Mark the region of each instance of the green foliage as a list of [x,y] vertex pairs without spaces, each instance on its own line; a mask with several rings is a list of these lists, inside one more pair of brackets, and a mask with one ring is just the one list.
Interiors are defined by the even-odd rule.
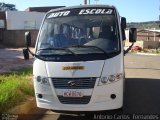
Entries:
[[32,74],[32,69],[30,68],[23,68],[25,69],[21,69],[10,74],[4,75],[6,74],[0,75],[0,113],[7,111],[10,108],[20,103],[21,102],[25,101],[25,96],[28,95],[34,96],[34,90],[31,78]]
[[14,4],[7,4],[3,2],[0,2],[0,11],[17,11],[17,10]]
[[144,49],[141,51],[139,52],[145,53],[158,54],[160,54],[160,50],[158,49]]

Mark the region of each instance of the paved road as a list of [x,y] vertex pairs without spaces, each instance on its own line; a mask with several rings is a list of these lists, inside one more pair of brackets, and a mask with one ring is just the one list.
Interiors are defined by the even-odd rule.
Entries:
[[129,55],[125,56],[125,62],[126,74],[126,78],[147,78],[156,79],[160,79],[160,56],[153,56],[141,55],[131,54],[127,54]]
[[25,61],[23,57],[23,55],[22,48],[16,48],[18,49],[13,48],[15,49],[10,48],[6,48],[4,49],[0,49],[0,73],[10,72],[10,71],[14,69],[21,68],[28,66],[32,66],[33,60],[33,59],[28,60],[30,61]]
[[[30,117],[34,120],[82,120],[103,119],[107,119],[107,118],[112,120],[115,119],[123,119],[121,120],[128,119],[142,119],[142,118],[146,119],[146,117],[150,117],[150,119],[160,119],[160,116],[156,116],[158,114],[160,115],[160,56],[146,56],[131,54],[129,54],[125,56],[126,78],[125,90],[124,102],[124,106],[122,110],[105,111],[97,112],[88,112],[84,114],[79,115],[75,114],[62,114],[56,113],[49,111],[49,110],[42,115],[37,115]],[[151,114],[151,117],[146,115]],[[117,114],[123,114],[119,116]],[[140,115],[143,114],[143,116]]]

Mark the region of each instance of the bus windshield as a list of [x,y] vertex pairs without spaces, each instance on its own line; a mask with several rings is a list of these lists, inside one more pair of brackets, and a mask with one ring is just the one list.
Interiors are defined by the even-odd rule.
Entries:
[[[72,11],[67,11],[67,13],[63,12],[51,13],[48,14],[45,19],[41,29],[38,41],[37,50],[42,52],[45,53],[44,50],[50,50],[51,54],[70,54],[72,53],[79,54],[104,53],[102,52],[109,53],[117,52],[120,50],[118,28],[116,16],[114,12],[115,11],[108,12],[107,14],[101,13],[103,12],[99,10],[99,14],[94,8],[94,13],[92,9],[92,14],[90,14],[89,9],[87,10],[85,15],[85,10],[78,12],[80,14],[73,14]],[[72,51],[72,52],[69,52],[69,50]]]

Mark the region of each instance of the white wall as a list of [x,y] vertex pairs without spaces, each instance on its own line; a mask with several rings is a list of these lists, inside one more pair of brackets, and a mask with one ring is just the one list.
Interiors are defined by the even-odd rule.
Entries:
[[36,29],[38,30],[40,26],[42,21],[45,14],[45,13],[38,12],[34,12],[20,11],[7,11],[6,14],[7,30],[21,30],[32,29]]
[[126,41],[129,41],[129,29],[126,29],[125,32],[126,37]]

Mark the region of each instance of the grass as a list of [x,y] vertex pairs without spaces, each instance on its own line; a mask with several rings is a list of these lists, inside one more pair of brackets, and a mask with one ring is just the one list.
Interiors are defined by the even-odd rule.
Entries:
[[144,49],[140,52],[147,53],[160,54],[160,50],[156,49]]
[[139,51],[131,50],[131,52],[139,52],[144,53],[155,54],[159,54],[160,56],[160,50],[158,49],[145,49],[141,50],[137,50]]
[[7,74],[1,74],[0,77],[0,113],[6,112],[8,109],[13,107],[26,100],[26,95],[34,96],[34,90],[32,82],[32,77],[31,79],[32,73],[32,68],[24,68],[11,72],[13,73]]

